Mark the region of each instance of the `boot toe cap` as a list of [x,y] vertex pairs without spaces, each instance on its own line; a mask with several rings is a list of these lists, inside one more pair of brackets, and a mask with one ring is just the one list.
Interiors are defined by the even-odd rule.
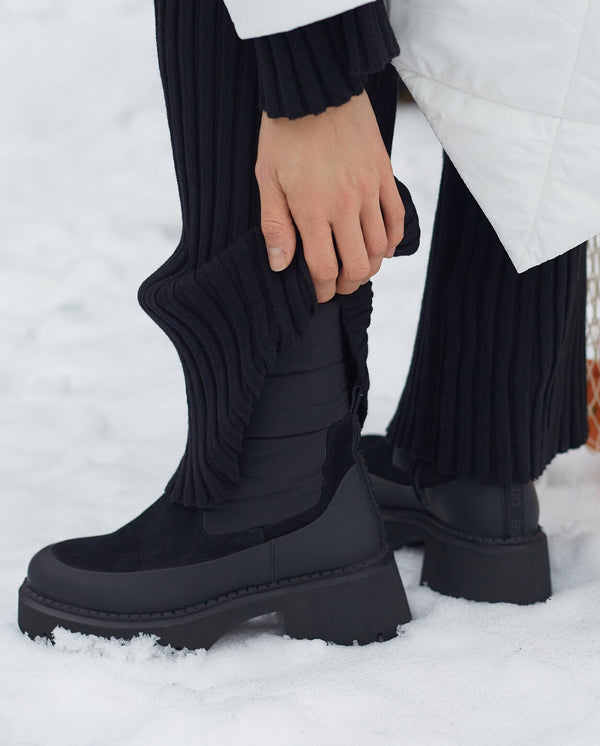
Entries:
[[90,574],[96,574],[73,567],[59,559],[56,552],[57,543],[45,547],[36,553],[30,561],[27,572],[27,582],[32,590],[44,597],[61,603],[78,606],[86,606],[87,595],[86,590],[90,582]]
[[70,541],[47,546],[36,553],[29,563],[27,574],[27,583],[31,590],[43,597],[46,602],[63,604],[75,607],[80,610],[88,610],[106,613],[143,612],[155,609],[148,607],[149,587],[149,577],[141,578],[148,574],[132,572],[124,573],[105,572],[75,567],[62,560],[62,551]]

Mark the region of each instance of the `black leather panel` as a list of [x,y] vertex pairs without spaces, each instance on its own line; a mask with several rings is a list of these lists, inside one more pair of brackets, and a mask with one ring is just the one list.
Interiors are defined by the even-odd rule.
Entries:
[[378,504],[383,507],[389,507],[395,509],[423,510],[423,505],[416,494],[412,485],[405,485],[396,483],[373,474],[370,474]]
[[[361,441],[367,460],[378,504],[384,510],[417,510],[429,515],[461,533],[484,538],[517,538],[537,531],[539,518],[539,503],[534,484],[530,482],[522,484],[488,482],[466,477],[457,478],[439,473],[420,462],[416,462],[404,451],[387,445],[383,436],[362,436]],[[411,473],[415,486],[411,485]]]
[[170,611],[191,606],[231,591],[280,579],[339,568],[374,556],[381,547],[378,518],[369,490],[356,463],[346,473],[324,513],[305,527],[250,548],[212,560],[164,569],[126,572],[104,572],[79,569],[62,562],[54,555],[52,546],[46,547],[33,557],[28,568],[28,582],[32,589],[45,597],[71,605],[99,611],[119,613],[136,613]]
[[506,538],[522,536],[536,530],[539,513],[538,498],[532,483],[524,485],[499,484],[464,478],[459,478],[450,482],[432,487],[422,488],[421,495],[424,505],[431,514],[443,522],[467,534],[492,538]]
[[273,563],[275,580],[318,571],[325,568],[333,569],[366,559],[378,552],[381,546],[377,517],[373,509],[371,494],[359,470],[359,466],[355,464],[347,472],[331,500],[327,510],[313,522],[293,533],[273,540]]
[[270,581],[270,549],[267,542],[236,553],[205,562],[165,569],[129,572],[102,572],[77,569],[63,563],[54,557],[51,546],[44,548],[33,557],[28,568],[28,581],[33,590],[49,598],[69,604],[99,611],[123,613],[159,612],[184,608],[233,590]]
[[504,490],[502,486],[464,478],[460,478],[431,488],[426,487],[421,490],[421,495],[424,505],[431,514],[448,525],[459,528],[464,533],[491,537],[503,535],[505,529],[504,516]]

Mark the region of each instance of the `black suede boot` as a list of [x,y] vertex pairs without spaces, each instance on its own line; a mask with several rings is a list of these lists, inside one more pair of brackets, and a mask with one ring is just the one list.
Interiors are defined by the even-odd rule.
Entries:
[[539,526],[539,503],[533,483],[497,483],[440,474],[423,462],[412,458],[404,451],[389,444],[384,436],[366,435],[360,438],[360,447],[365,456],[385,528],[386,537],[392,548],[423,544],[425,548],[421,582],[446,595],[481,601],[527,604],[546,600],[551,594],[547,538]]
[[393,556],[384,538],[366,469],[358,454],[360,386],[349,392],[339,310],[336,300],[319,306],[303,339],[281,352],[266,381],[245,434],[241,466],[242,482],[225,501],[198,509],[170,502],[165,494],[142,514],[112,534],[59,542],[38,552],[29,564],[28,575],[20,590],[19,626],[32,636],[49,636],[57,625],[75,631],[125,639],[140,633],[157,634],[161,643],[188,648],[207,647],[232,627],[247,619],[270,612],[283,612],[286,633],[295,637],[321,638],[342,644],[363,643],[394,637],[398,626],[410,620],[410,614]]

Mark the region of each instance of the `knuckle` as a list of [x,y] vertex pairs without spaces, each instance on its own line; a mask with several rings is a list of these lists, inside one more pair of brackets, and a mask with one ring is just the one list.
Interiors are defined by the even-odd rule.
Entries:
[[378,164],[381,173],[382,183],[386,183],[397,192],[397,188],[396,179],[391,161],[386,151]]
[[354,201],[363,195],[379,191],[379,179],[377,174],[371,169],[367,169],[355,175],[351,174],[341,187],[340,192],[352,197]]
[[370,265],[361,261],[360,263],[353,263],[347,266],[345,274],[349,280],[355,282],[359,282],[369,277]]
[[356,193],[351,189],[346,187],[338,189],[336,196],[337,207],[342,212],[347,212],[353,210],[357,205]]
[[277,215],[267,213],[261,216],[261,229],[264,235],[272,237],[282,235],[285,231],[288,225]]
[[374,160],[378,167],[383,173],[388,174],[393,178],[394,176],[393,170],[393,166],[390,155],[387,150],[384,144],[382,142],[382,146],[379,150]]
[[339,282],[336,290],[339,294],[346,295],[350,294],[356,291],[360,287],[360,283],[356,282],[352,283],[348,281],[344,282]]
[[397,246],[402,240],[404,236],[404,228],[402,224],[395,226],[390,232],[390,245]]
[[390,217],[393,222],[398,222],[403,223],[405,216],[405,210],[401,200],[393,205],[390,211]]
[[383,261],[383,257],[381,257],[372,263],[370,270],[370,277],[372,277],[376,274],[378,273],[381,268]]
[[315,270],[315,275],[319,281],[325,283],[334,281],[338,275],[338,266],[331,264],[325,264],[318,266]]
[[369,252],[372,256],[376,256],[376,257],[384,255],[387,251],[389,246],[388,242],[387,237],[379,238],[370,242],[369,247]]
[[254,169],[254,173],[256,178],[259,182],[263,181],[266,177],[267,173],[267,168],[261,159],[257,159],[255,163]]
[[364,173],[361,178],[361,185],[363,192],[378,192],[380,184],[380,174],[374,167]]
[[322,208],[321,204],[313,198],[301,199],[296,197],[288,199],[288,204],[296,222],[305,225],[309,230],[323,221]]

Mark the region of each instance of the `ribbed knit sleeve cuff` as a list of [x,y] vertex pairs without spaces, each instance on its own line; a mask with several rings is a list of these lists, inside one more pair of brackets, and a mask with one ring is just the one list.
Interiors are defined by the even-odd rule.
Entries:
[[279,117],[295,118],[324,111],[327,107],[340,105],[363,91],[368,75],[382,69],[400,50],[386,11],[383,0],[377,0],[340,14],[285,32],[254,38],[259,77],[259,107],[272,118]]

